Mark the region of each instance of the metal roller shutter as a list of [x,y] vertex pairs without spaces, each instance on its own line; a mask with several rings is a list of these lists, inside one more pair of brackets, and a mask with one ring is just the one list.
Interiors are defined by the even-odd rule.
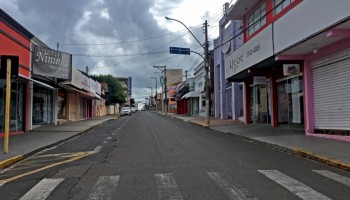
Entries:
[[314,115],[315,129],[328,130],[350,130],[350,58],[343,56],[345,57],[340,58],[320,64],[312,67],[313,77],[313,89]]

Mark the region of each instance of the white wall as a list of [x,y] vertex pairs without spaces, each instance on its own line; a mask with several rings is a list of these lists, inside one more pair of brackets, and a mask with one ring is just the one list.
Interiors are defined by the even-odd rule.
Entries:
[[296,7],[289,11],[274,23],[274,39],[275,53],[281,52],[281,51],[294,44],[299,42],[313,34],[321,31],[343,19],[350,16],[350,0],[303,0],[303,1],[296,6]]

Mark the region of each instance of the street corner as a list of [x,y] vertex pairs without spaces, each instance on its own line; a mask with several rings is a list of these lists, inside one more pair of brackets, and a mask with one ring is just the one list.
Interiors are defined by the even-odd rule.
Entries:
[[0,161],[0,169],[3,169],[9,166],[11,166],[11,165],[20,161],[25,158],[24,157],[23,155],[18,155],[16,156],[15,156],[11,158],[7,159],[3,161]]

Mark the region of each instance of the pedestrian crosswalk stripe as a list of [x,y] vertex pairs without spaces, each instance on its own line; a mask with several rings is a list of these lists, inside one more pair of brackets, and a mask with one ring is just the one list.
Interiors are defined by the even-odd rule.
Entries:
[[101,176],[95,184],[93,188],[92,193],[90,193],[88,199],[91,200],[110,200],[112,197],[112,195],[118,185],[120,176]]
[[348,187],[350,187],[350,178],[336,174],[336,173],[331,172],[327,170],[312,170],[312,171],[324,176],[338,182],[343,184],[347,186]]
[[20,200],[41,200],[46,199],[49,195],[64,179],[43,179],[30,190],[23,196],[22,196]]
[[261,173],[272,180],[276,182],[300,198],[306,200],[331,200],[328,197],[314,190],[308,186],[276,170],[257,170]]
[[248,194],[248,193],[245,189],[236,187],[237,186],[231,185],[221,177],[219,173],[215,172],[207,172],[208,176],[212,179],[227,196],[229,199],[234,200],[246,200],[244,199],[256,200],[256,198]]
[[167,174],[155,174],[156,183],[158,191],[158,199],[163,200],[163,199],[176,200],[182,200],[183,198],[181,194],[179,193],[176,182],[174,178],[173,174],[169,173],[165,173]]

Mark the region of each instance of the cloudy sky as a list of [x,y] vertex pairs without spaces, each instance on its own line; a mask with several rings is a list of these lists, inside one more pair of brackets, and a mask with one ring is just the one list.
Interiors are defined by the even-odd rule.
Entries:
[[218,36],[218,24],[223,12],[223,3],[228,2],[232,4],[236,1],[228,0],[30,0],[0,0],[0,7],[37,37],[54,50],[59,42],[59,50],[73,54],[73,67],[83,70],[88,66],[91,74],[111,74],[118,77],[124,77],[133,76],[133,97],[139,100],[151,92],[144,87],[155,87],[155,80],[148,77],[159,77],[160,75],[153,65],[165,65],[170,69],[179,69],[188,70],[190,75],[193,74],[193,70],[200,62],[199,56],[194,54],[188,56],[174,55],[168,54],[169,46],[186,47],[199,52],[203,52],[199,45],[181,24],[172,21],[168,21],[163,17],[168,16],[179,20],[186,24],[199,40],[204,42],[203,24],[206,19],[209,25],[208,34],[211,41]]

